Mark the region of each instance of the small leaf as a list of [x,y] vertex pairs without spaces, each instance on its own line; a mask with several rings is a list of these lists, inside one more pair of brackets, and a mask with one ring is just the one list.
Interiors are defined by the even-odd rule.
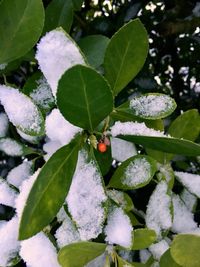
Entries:
[[138,155],[130,158],[122,163],[117,169],[111,179],[109,183],[109,187],[111,187],[128,190],[129,189],[134,189],[142,187],[148,184],[153,177],[157,169],[156,165],[156,161],[150,157],[148,156]]
[[147,33],[143,25],[138,18],[128,23],[121,28],[118,32],[113,35],[107,48],[104,61],[106,77],[111,85],[114,93],[116,95],[133,79],[142,68],[146,58],[148,50],[148,38]]
[[162,94],[155,93],[151,93],[151,94],[142,95],[142,96],[131,99],[129,107],[131,111],[135,116],[146,119],[150,119],[154,120],[164,118],[171,114],[175,109],[176,108],[176,104],[174,100],[170,96]]
[[47,7],[45,13],[45,21],[44,32],[48,32],[58,27],[62,27],[66,32],[69,32],[73,21],[73,5],[72,0],[54,0],[50,2],[50,3]]
[[134,206],[131,198],[127,193],[113,189],[114,190],[107,190],[107,194],[109,197],[110,198],[118,205],[122,207],[126,212],[128,212],[132,210],[133,210]]
[[65,73],[62,77],[59,82],[57,96],[57,103],[60,110],[64,117],[70,122],[75,125],[88,130],[92,131],[105,117],[109,115],[113,108],[113,97],[109,86],[105,79],[99,74],[94,70],[88,67],[80,65],[76,65],[67,71]]
[[1,38],[0,47],[0,63],[7,63],[16,59],[26,54],[35,44],[39,38],[41,34],[44,22],[44,10],[43,5],[41,0],[2,0],[0,3],[0,34]]
[[200,259],[200,253],[199,255],[200,247],[200,236],[193,235],[189,234],[182,234],[175,236],[175,237],[171,245],[171,249],[170,250],[172,258],[174,259],[176,263],[182,266],[193,267],[199,267]]
[[168,266],[173,267],[181,267],[180,265],[175,262],[171,255],[170,250],[169,248],[162,256],[160,260],[160,267],[170,267]]
[[125,267],[123,266],[128,267],[133,267],[136,265],[133,265],[130,263],[126,261],[122,258],[117,255],[118,267]]
[[92,67],[97,68],[103,64],[105,52],[109,42],[109,38],[105,37],[107,36],[99,35],[89,35],[91,36],[87,36],[81,39],[78,44],[85,55],[88,61],[88,62]]
[[74,243],[66,246],[62,248],[59,252],[58,256],[58,260],[62,267],[82,267],[89,262],[99,256],[104,252],[106,248],[106,244],[91,242],[77,242],[79,243]]
[[154,230],[148,229],[138,229],[134,230],[134,240],[132,248],[134,250],[138,250],[143,249],[149,247],[152,243],[156,241],[157,237],[157,236]]
[[29,194],[22,216],[20,224],[19,235],[20,240],[26,239],[32,236],[42,230],[47,224],[51,222],[58,212],[65,199],[69,189],[74,171],[76,166],[78,154],[79,144],[80,140],[75,139],[69,144],[61,148],[52,155],[48,162],[44,165],[39,174]]

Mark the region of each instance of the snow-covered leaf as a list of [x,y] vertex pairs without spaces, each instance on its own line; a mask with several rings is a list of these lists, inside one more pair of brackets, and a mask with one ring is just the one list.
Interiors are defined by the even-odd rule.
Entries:
[[17,192],[12,188],[10,186],[4,179],[0,177],[0,204],[7,205],[5,206],[15,207],[15,199],[17,196]]
[[5,137],[7,133],[9,124],[8,118],[6,114],[2,112],[0,114],[0,138]]
[[25,95],[18,90],[8,86],[0,85],[0,101],[1,103],[4,107],[6,113],[10,121],[19,129],[23,132],[30,135],[43,135],[44,133],[44,122],[43,117],[40,111],[30,98]]
[[150,252],[151,252],[154,258],[154,259],[159,261],[162,255],[169,249],[169,244],[165,241],[167,240],[162,239],[164,240],[159,241],[158,243],[152,244],[149,248]]
[[40,41],[37,47],[36,59],[38,60],[40,68],[47,80],[52,90],[53,95],[56,96],[57,88],[59,80],[66,70],[77,64],[85,64],[85,60],[78,47],[69,35],[60,28],[51,31],[46,34]]
[[131,198],[128,194],[122,191],[118,191],[118,190],[113,189],[111,190],[107,190],[106,192],[109,197],[110,198],[118,205],[123,208],[126,212],[133,210],[134,206]]
[[193,212],[197,204],[197,200],[198,200],[196,196],[188,191],[186,188],[184,188],[180,195],[180,196],[182,200],[189,210]]
[[134,189],[142,187],[148,184],[153,177],[157,169],[156,165],[156,161],[152,158],[148,156],[142,155],[138,155],[133,157],[132,157],[122,163],[117,169],[111,179],[109,183],[109,187],[112,187],[122,189]]
[[26,153],[27,151],[27,154],[29,149],[20,143],[18,142],[13,139],[9,138],[0,138],[0,151],[2,151],[6,154],[10,156],[21,156],[26,154]]

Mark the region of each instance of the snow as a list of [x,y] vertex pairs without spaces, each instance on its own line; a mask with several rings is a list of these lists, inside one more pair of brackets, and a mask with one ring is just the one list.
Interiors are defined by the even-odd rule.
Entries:
[[91,261],[86,265],[83,267],[103,267],[105,263],[106,257],[105,253],[103,253],[103,254],[99,256],[93,260]]
[[49,137],[51,141],[58,141],[63,145],[65,145],[71,142],[71,141],[75,136],[78,133],[82,131],[82,129],[73,125],[66,120],[62,115],[58,109],[53,109],[51,113],[47,116],[45,124],[46,129],[46,133],[48,137]]
[[121,122],[117,121],[111,128],[111,133],[114,137],[118,135],[126,135],[149,136],[166,137],[170,137],[165,135],[164,136],[164,132],[154,130],[147,127],[146,127],[145,123],[131,122]]
[[122,162],[131,157],[135,155],[137,155],[137,151],[135,145],[133,143],[117,138],[111,138],[112,157],[112,158],[118,161]]
[[29,179],[24,180],[19,189],[20,189],[20,193],[16,199],[15,203],[16,209],[17,214],[19,218],[21,218],[23,210],[25,206],[28,196],[33,185],[39,173],[40,169],[38,169],[33,175],[28,178]]
[[161,240],[161,241],[155,244],[152,244],[149,248],[149,249],[151,252],[154,258],[154,259],[159,260],[160,260],[161,256],[169,249],[169,245],[168,244],[165,240]]
[[32,132],[36,134],[40,134],[41,130],[42,119],[38,109],[36,105],[33,103],[29,97],[23,94],[17,89],[10,87],[2,85],[0,85],[0,99],[1,103],[4,107],[5,111],[8,116],[9,120],[18,128],[22,131],[26,133],[27,131]]
[[20,255],[26,263],[28,267],[60,267],[57,260],[57,256],[56,249],[45,234],[41,232],[29,239],[22,241],[21,244]]
[[167,182],[161,181],[156,187],[149,200],[146,213],[146,224],[148,228],[155,230],[155,231],[159,237],[161,233],[161,230],[166,230],[170,228],[172,224],[172,216],[170,211],[171,201],[171,197],[167,194],[168,190]]
[[26,141],[33,144],[37,144],[39,142],[40,138],[39,136],[33,136],[26,134],[18,129],[17,130],[18,134]]
[[9,264],[12,259],[16,257],[19,249],[20,245],[19,241],[17,241],[18,233],[18,221],[17,217],[13,217],[10,221],[1,223],[0,226],[0,265],[1,267],[5,267],[10,266]]
[[51,140],[47,141],[43,146],[43,150],[48,154],[44,155],[44,157],[45,161],[49,161],[48,160],[58,149],[62,147],[62,144],[58,141],[49,141]]
[[7,133],[9,124],[8,118],[6,114],[2,112],[0,114],[0,138],[5,137]]
[[150,95],[146,95],[132,99],[130,102],[130,109],[132,109],[134,111],[135,115],[147,118],[150,117],[156,117],[165,115],[166,112],[173,109],[174,105],[174,100],[170,97],[167,95],[157,95],[152,94]]
[[194,174],[183,172],[175,172],[175,175],[178,180],[192,193],[195,194],[199,199],[200,197],[200,175]]
[[130,219],[124,212],[121,208],[114,208],[108,215],[107,224],[105,228],[105,233],[106,237],[105,240],[110,244],[116,244],[122,246],[122,247],[131,248],[132,244],[133,232],[133,228]]
[[4,64],[0,64],[0,70],[4,70],[7,66],[9,64],[5,63],[2,63]]
[[142,263],[146,263],[151,256],[151,252],[150,254],[149,250],[145,249],[141,250],[140,249],[139,254],[141,262]]
[[151,175],[151,166],[147,159],[146,158],[138,157],[140,158],[136,158],[130,162],[130,164],[126,167],[123,179],[122,180],[122,184],[123,184],[129,187],[136,187],[142,184],[147,182],[150,179]]
[[36,60],[38,60],[40,68],[47,80],[52,90],[53,95],[56,96],[57,88],[59,80],[66,70],[77,64],[85,64],[85,61],[79,49],[72,39],[62,30],[57,29],[47,33],[40,41],[37,46]]
[[180,196],[182,200],[187,207],[190,211],[194,211],[193,210],[197,203],[197,197],[189,192],[188,190],[184,188],[183,191],[182,191]]
[[4,138],[0,139],[0,151],[2,151],[6,154],[10,156],[22,156],[23,154],[23,149],[22,145],[21,145],[17,142],[14,140],[10,138]]
[[181,233],[195,230],[197,228],[197,224],[194,220],[194,216],[192,212],[188,209],[184,203],[180,198],[179,196],[174,194],[172,198],[173,202],[173,207],[174,213],[173,222],[171,230],[176,233]]
[[28,161],[24,161],[23,163],[14,168],[8,173],[7,177],[7,181],[11,184],[18,188],[20,188],[19,187],[25,179],[27,179],[32,173],[32,169],[31,171],[32,165],[32,163]]
[[57,230],[55,236],[55,237],[57,241],[58,247],[61,248],[65,246],[66,245],[76,242],[80,241],[80,236],[75,226],[72,221],[66,213],[66,217],[62,224]]
[[43,77],[36,81],[37,85],[37,89],[36,87],[31,93],[30,96],[37,105],[41,108],[47,110],[51,108],[54,103],[54,98],[52,94],[51,88],[49,86],[45,77]]
[[88,240],[92,238],[96,238],[102,231],[102,229],[105,217],[105,211],[103,205],[107,199],[102,182],[102,178],[96,164],[92,159],[88,163],[86,151],[83,150],[79,152],[78,162],[69,192],[67,198],[68,209],[72,216],[72,218],[75,222],[79,231],[81,240]]
[[56,217],[57,217],[57,221],[61,223],[62,222],[66,219],[68,218],[68,216],[64,208],[65,207],[61,207],[61,208],[57,214]]
[[7,205],[5,206],[15,207],[15,198],[17,197],[17,193],[15,192],[3,178],[0,178],[0,204]]

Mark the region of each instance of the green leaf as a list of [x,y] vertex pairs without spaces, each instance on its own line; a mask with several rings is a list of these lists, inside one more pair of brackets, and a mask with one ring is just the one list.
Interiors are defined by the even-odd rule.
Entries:
[[81,65],[77,65],[66,71],[62,77],[59,82],[57,96],[57,103],[58,107],[65,118],[70,122],[75,125],[88,130],[93,131],[96,126],[108,115],[109,115],[113,108],[113,97],[109,86],[105,79],[92,68]]
[[124,189],[126,190],[139,188],[144,186],[148,184],[153,177],[157,169],[156,165],[156,161],[152,158],[148,156],[141,155],[137,155],[130,158],[123,162],[122,163],[117,169],[111,179],[108,186],[111,187],[120,189]]
[[173,267],[181,267],[180,265],[175,262],[171,255],[170,250],[169,248],[162,256],[160,260],[160,267],[170,267],[168,266]]
[[79,243],[74,243],[66,246],[62,248],[59,252],[58,256],[58,260],[62,267],[82,267],[89,262],[102,254],[105,250],[107,245],[106,244],[91,242],[77,242]]
[[91,36],[87,36],[81,39],[78,43],[81,49],[85,55],[88,61],[88,62],[92,67],[97,68],[103,64],[105,52],[109,42],[109,38],[105,37],[107,36],[99,35],[89,35]]
[[83,2],[83,0],[72,0],[74,9],[75,11],[79,11],[81,9]]
[[199,255],[200,248],[200,236],[189,234],[180,234],[175,237],[171,245],[171,249],[170,250],[172,258],[174,259],[176,263],[182,266],[189,267],[199,267],[200,259],[200,253]]
[[143,249],[149,247],[152,243],[156,241],[157,237],[157,236],[154,230],[148,229],[138,229],[134,230],[134,240],[132,248],[134,250],[138,250]]
[[146,58],[148,51],[148,38],[147,33],[143,25],[138,18],[126,24],[121,28],[120,28],[118,32],[113,35],[107,48],[104,61],[106,77],[111,85],[114,93],[116,95],[133,79],[142,68]]
[[45,13],[45,21],[44,32],[48,32],[58,27],[62,27],[66,32],[69,32],[73,21],[73,5],[72,0],[54,0],[50,2],[50,3],[47,7]]
[[117,255],[118,267],[125,267],[123,266],[128,267],[133,267],[135,266],[130,263],[124,260],[124,259]]
[[116,137],[118,137],[119,138],[142,145],[145,147],[150,148],[161,151],[170,153],[179,154],[187,156],[199,156],[200,154],[200,145],[195,143],[188,140],[173,138],[163,137],[145,136],[139,135],[141,136],[135,135],[120,136],[122,135]]
[[105,263],[103,267],[110,267],[110,262],[108,254],[106,257]]
[[132,113],[136,116],[140,118],[152,120],[155,120],[167,117],[168,116],[175,110],[176,106],[177,106],[175,101],[169,96],[164,94],[154,93],[149,93],[151,94],[147,94],[137,97],[136,97],[131,100],[129,106],[131,114]]
[[43,167],[40,172],[29,194],[22,216],[20,224],[19,235],[19,240],[26,239],[34,235],[40,231],[53,220],[63,203],[69,190],[76,165],[77,161],[80,140],[77,138],[67,145],[63,147],[56,151]]
[[101,172],[103,176],[107,174],[110,169],[112,165],[112,163],[111,148],[112,147],[108,146],[106,152],[102,153],[97,150],[94,150],[94,153],[96,161],[97,161],[100,168]]
[[107,190],[107,194],[109,197],[110,198],[118,205],[123,208],[126,212],[128,212],[132,210],[133,210],[134,206],[131,198],[127,193],[113,189],[114,190]]
[[199,135],[200,131],[200,116],[198,110],[194,109],[192,109],[183,113],[174,120],[171,124],[168,130],[168,133],[172,136],[178,138],[183,138],[194,142]]
[[0,64],[7,63],[16,59],[24,55],[35,45],[39,38],[42,32],[44,21],[44,10],[43,5],[41,0],[2,0],[0,3],[0,34],[1,38],[0,47]]

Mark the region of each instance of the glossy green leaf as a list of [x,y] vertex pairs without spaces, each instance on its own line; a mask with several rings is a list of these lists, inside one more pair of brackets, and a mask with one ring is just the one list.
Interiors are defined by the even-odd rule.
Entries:
[[160,260],[160,267],[181,267],[180,265],[175,262],[171,255],[170,250],[169,248],[162,256]]
[[88,62],[92,67],[97,68],[103,64],[105,52],[109,42],[109,38],[105,37],[107,36],[99,35],[89,35],[91,36],[87,36],[81,39],[78,43],[81,49],[85,55],[88,61]]
[[196,235],[186,234],[180,234],[175,237],[171,245],[171,249],[170,250],[172,258],[174,259],[176,263],[182,266],[187,267],[199,267],[200,259],[200,252],[199,254],[200,248],[200,236]]
[[73,4],[74,10],[79,11],[81,9],[83,2],[83,0],[72,0]]
[[154,230],[148,229],[138,229],[134,230],[134,240],[132,248],[134,250],[138,250],[143,249],[149,247],[152,243],[156,241],[157,237],[157,236]]
[[168,116],[175,110],[176,106],[177,106],[175,101],[169,96],[164,94],[154,93],[149,93],[151,94],[147,94],[137,97],[133,98],[130,102],[129,106],[130,112],[134,114],[136,116],[145,119],[155,120],[167,117]]
[[56,151],[43,167],[40,172],[29,194],[22,216],[20,224],[19,235],[20,240],[26,239],[34,235],[43,229],[47,225],[51,222],[58,212],[62,205],[65,199],[71,184],[71,182],[76,165],[77,161],[80,140],[81,139],[77,138],[67,145],[63,147]]
[[0,3],[0,34],[1,38],[0,47],[0,64],[7,63],[16,59],[24,55],[35,45],[39,38],[42,32],[44,21],[44,10],[43,5],[41,0],[2,0]]
[[150,148],[161,151],[175,154],[179,154],[187,156],[199,156],[200,154],[200,145],[195,143],[188,140],[174,138],[162,137],[144,136],[128,135],[126,136],[118,136],[118,138],[119,138],[142,145],[146,148]]
[[102,254],[105,250],[107,245],[106,244],[91,242],[77,242],[79,243],[74,243],[66,246],[62,248],[59,252],[58,256],[58,260],[61,266],[64,267],[82,267],[89,262]]
[[130,189],[134,189],[142,187],[148,184],[153,177],[157,169],[156,165],[156,161],[152,158],[148,156],[142,155],[138,155],[130,158],[123,162],[122,163],[117,169],[111,179],[109,183],[109,187],[128,190]]
[[172,136],[178,138],[183,138],[191,141],[195,141],[198,136],[199,136],[200,132],[200,116],[198,110],[194,109],[192,109],[183,113],[174,120],[171,124],[168,130],[168,133]]
[[100,168],[101,172],[103,176],[107,174],[110,169],[112,164],[111,148],[112,147],[108,146],[106,152],[102,153],[97,150],[94,150],[94,153],[96,160],[97,161]]
[[126,24],[115,33],[111,39],[106,51],[105,56],[104,64],[105,68],[106,77],[111,85],[114,93],[116,95],[133,79],[142,68],[146,58],[148,50],[148,38],[147,33],[143,25],[138,18]]
[[88,130],[93,131],[98,124],[108,115],[109,115],[113,108],[113,97],[109,86],[105,79],[92,68],[81,65],[77,65],[66,71],[62,77],[59,82],[57,96],[57,101],[58,107],[65,118],[70,122],[75,125]]
[[58,27],[62,27],[66,32],[69,32],[73,21],[73,5],[72,0],[54,0],[50,2],[50,3],[47,7],[45,13],[45,22],[44,31],[47,32],[48,32]]
[[132,209],[133,211],[134,206],[131,198],[127,193],[113,189],[111,190],[107,190],[107,194],[109,197],[110,198],[118,205],[127,212],[131,211]]

